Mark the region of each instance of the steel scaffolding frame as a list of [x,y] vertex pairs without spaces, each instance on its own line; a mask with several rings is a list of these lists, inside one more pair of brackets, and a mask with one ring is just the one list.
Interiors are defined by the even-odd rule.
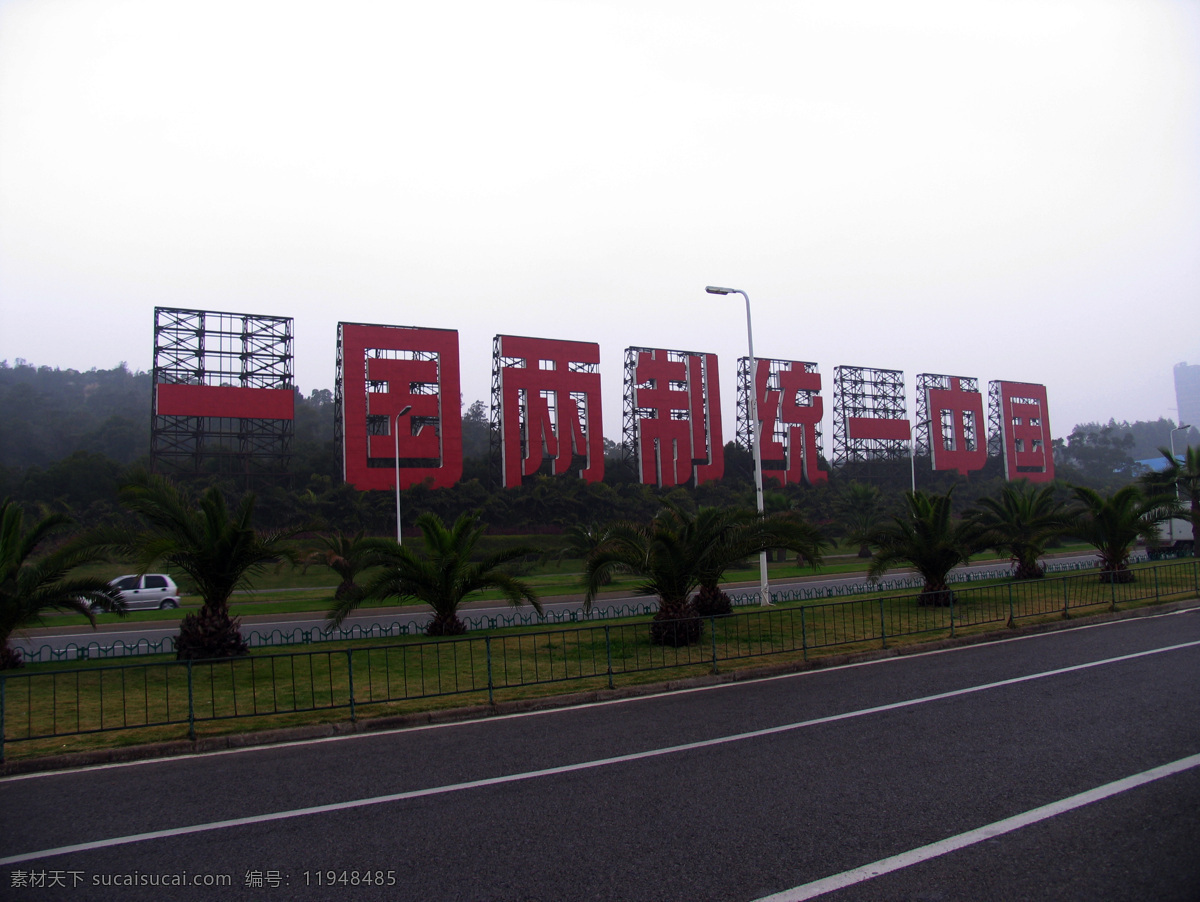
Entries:
[[1005,454],[1002,424],[1003,413],[1000,381],[990,381],[989,385],[988,400],[988,456],[1004,458]]
[[205,472],[234,473],[251,478],[275,478],[287,474],[295,423],[290,419],[170,415],[160,416],[157,411],[157,388],[160,384],[293,390],[293,318],[163,307],[154,308],[154,350],[152,380],[155,390],[152,402],[150,470],[185,475]]
[[851,438],[848,434],[847,424],[850,417],[864,417],[884,419],[907,419],[903,371],[851,366],[839,366],[834,368],[833,463],[836,468],[851,463],[885,460],[899,460],[907,457],[907,442],[896,439],[875,439]]

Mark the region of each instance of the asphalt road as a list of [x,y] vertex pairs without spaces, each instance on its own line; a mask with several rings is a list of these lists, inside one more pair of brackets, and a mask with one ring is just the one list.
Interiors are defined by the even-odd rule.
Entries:
[[[420,728],[0,780],[0,882],[6,899],[232,899],[592,900],[738,900],[821,898],[833,900],[1196,900],[1200,890],[1200,610],[1151,616],[852,666],[571,708]],[[228,882],[227,887],[111,885],[113,881],[181,879]],[[22,886],[57,878],[64,887]]]
[[[109,647],[121,642],[128,648],[142,640],[156,644],[178,633],[178,621],[123,622],[112,615],[100,615],[100,629],[94,630],[86,626],[24,629],[13,636],[11,643],[26,653],[46,647],[56,650],[84,647]],[[265,637],[278,634],[280,638],[298,637],[301,631],[320,631],[328,627],[324,614],[314,612],[301,614],[243,615],[242,634],[249,637],[256,632]],[[411,630],[427,623],[431,616],[423,605],[367,610],[348,617],[343,626],[344,630],[358,629],[365,631],[393,628],[395,624],[407,624]],[[463,608],[463,617],[488,625],[484,618],[496,618],[501,626],[516,613],[531,617],[535,616],[527,605],[517,610],[499,601],[467,603]],[[772,581],[772,591],[778,593],[798,588],[810,589],[863,584],[863,574],[828,577],[803,577]],[[596,610],[631,611],[652,601],[643,596],[628,595],[623,597],[603,597],[596,605]],[[548,599],[543,603],[546,612],[582,611],[582,596],[562,599]],[[989,561],[955,569],[964,570],[994,571],[1004,568],[1004,562]],[[1070,563],[1095,560],[1094,553],[1057,557],[1055,562]],[[757,591],[757,585],[740,584],[729,591],[748,594]],[[910,574],[892,573],[891,579]]]

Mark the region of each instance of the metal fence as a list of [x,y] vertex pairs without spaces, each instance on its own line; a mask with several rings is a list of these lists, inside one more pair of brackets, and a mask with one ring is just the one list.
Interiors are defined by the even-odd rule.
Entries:
[[[403,623],[394,620],[391,624],[375,624],[367,628],[359,626],[260,631],[249,629],[243,635],[250,648],[267,648],[369,639],[403,638],[423,634],[427,622]],[[514,612],[506,615],[471,616],[464,614],[461,618],[470,630],[496,629],[584,623],[651,614],[658,608],[655,602],[647,601],[594,607],[589,611]],[[145,639],[127,643],[123,639],[104,646],[97,641],[81,644],[71,643],[59,648],[43,645],[23,651],[27,663],[45,663],[168,654],[174,652],[174,636],[167,636],[157,642]],[[921,588],[923,580],[918,576],[904,576],[875,582],[858,582],[835,586],[800,587],[772,592],[773,602],[813,601],[836,598],[847,598],[868,593],[888,593]],[[952,573],[947,580],[953,585],[1010,578],[1013,572],[1012,564],[985,569],[976,568]],[[1047,562],[1044,567],[1048,574],[1096,570],[1095,561]],[[759,606],[760,598],[757,592],[729,593],[733,607]],[[1139,552],[1131,558],[1135,563],[1145,561],[1145,552]]]
[[802,655],[835,648],[886,647],[889,640],[905,636],[953,634],[962,629],[1093,608],[1200,594],[1200,563],[1194,560],[1138,569],[1135,583],[1104,583],[1094,574],[961,588],[946,593],[942,605],[927,605],[919,594],[880,595],[848,601],[783,605],[703,619],[700,641],[677,646],[653,644],[646,621],[585,625],[444,640],[418,640],[382,645],[294,652],[205,661],[175,661],[66,668],[54,666],[0,674],[0,762],[7,743],[152,727],[177,727],[195,739],[197,724],[247,717],[270,718],[342,710],[354,721],[360,709],[442,696],[474,694],[492,704],[498,691],[554,682],[593,680],[611,688],[619,675],[699,665],[716,672],[723,661],[778,655]]

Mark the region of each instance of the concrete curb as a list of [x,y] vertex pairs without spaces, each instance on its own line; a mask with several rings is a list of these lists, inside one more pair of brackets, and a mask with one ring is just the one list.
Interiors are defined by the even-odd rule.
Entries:
[[194,741],[185,739],[7,761],[0,768],[0,777],[37,773],[153,759],[186,756],[226,750],[267,746],[344,735],[406,729],[433,724],[483,719],[494,716],[577,706],[591,703],[664,693],[689,688],[725,684],[773,676],[828,668],[938,650],[981,644],[1022,636],[1061,631],[1084,625],[1121,621],[1185,610],[1200,611],[1200,599],[1190,599],[1129,610],[1105,613],[927,641],[854,653],[834,654],[784,663],[749,666],[714,674],[616,688],[564,693],[560,695],[399,715],[389,715],[362,719],[198,738]]

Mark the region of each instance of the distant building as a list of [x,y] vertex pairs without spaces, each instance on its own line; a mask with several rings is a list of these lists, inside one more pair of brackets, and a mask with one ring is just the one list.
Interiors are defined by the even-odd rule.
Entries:
[[1174,377],[1178,417],[1178,425],[1187,424],[1200,429],[1200,365],[1189,365],[1185,362],[1174,366]]

